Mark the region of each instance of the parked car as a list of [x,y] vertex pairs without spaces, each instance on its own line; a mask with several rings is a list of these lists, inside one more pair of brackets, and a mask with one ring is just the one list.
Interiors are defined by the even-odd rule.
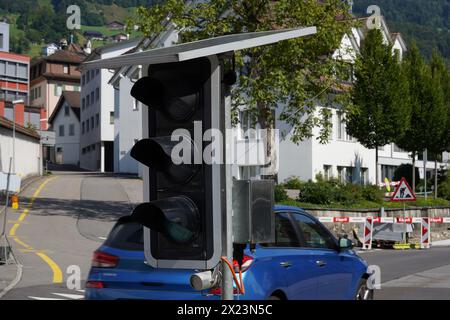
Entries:
[[[337,240],[326,227],[315,218],[299,208],[287,206],[276,206],[276,238],[274,243],[258,245],[253,252],[247,249],[244,256],[243,277],[246,293],[236,298],[243,299],[354,299],[366,300],[373,299],[373,291],[367,287],[367,263],[354,252],[351,241],[347,239]],[[220,288],[199,292],[191,288],[189,279],[196,270],[164,269],[156,269],[146,264],[144,255],[143,232],[142,226],[134,222],[128,217],[122,217],[113,228],[105,242],[93,255],[92,266],[86,284],[85,299],[168,299],[175,300],[220,299]]]

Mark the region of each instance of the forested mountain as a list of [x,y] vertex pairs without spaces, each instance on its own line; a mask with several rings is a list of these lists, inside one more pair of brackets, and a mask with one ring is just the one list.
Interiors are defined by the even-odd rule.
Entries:
[[[12,25],[11,36],[11,47],[14,52],[29,53],[33,50],[33,45],[37,47],[43,43],[56,42],[60,39],[68,36],[69,32],[66,28],[66,10],[69,5],[75,4],[80,6],[82,25],[101,28],[113,20],[124,21],[125,17],[129,16],[134,8],[141,5],[147,6],[159,0],[0,0],[0,17],[5,16]],[[428,58],[435,47],[450,61],[450,0],[354,0],[354,13],[359,16],[367,16],[366,10],[369,5],[374,4],[379,5],[385,17],[392,32],[401,32],[408,43],[415,39],[424,55]]]
[[422,52],[426,57],[430,57],[434,46],[450,61],[450,0],[354,0],[354,5],[353,10],[355,14],[362,16],[367,16],[366,12],[368,5],[378,5],[381,9],[381,13],[385,17],[392,32],[401,32],[405,39],[409,43],[415,39]]

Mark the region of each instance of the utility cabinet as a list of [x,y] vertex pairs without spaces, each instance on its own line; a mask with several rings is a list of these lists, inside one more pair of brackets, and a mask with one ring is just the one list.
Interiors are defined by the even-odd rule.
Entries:
[[235,180],[233,184],[233,242],[239,244],[245,244],[270,243],[275,241],[275,225],[274,202],[274,180]]

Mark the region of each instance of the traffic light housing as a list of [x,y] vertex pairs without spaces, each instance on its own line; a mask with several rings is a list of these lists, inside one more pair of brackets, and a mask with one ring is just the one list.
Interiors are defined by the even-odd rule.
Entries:
[[[143,129],[145,138],[136,143],[131,152],[131,156],[149,169],[144,170],[145,202],[136,207],[132,214],[133,219],[144,226],[144,235],[146,259],[152,267],[173,268],[211,269],[219,262],[221,253],[221,233],[223,178],[223,164],[208,164],[203,161],[203,152],[207,144],[203,139],[203,132],[209,129],[220,129],[220,70],[217,58],[209,57],[181,62],[149,65],[148,74],[137,81],[130,92],[133,97],[148,107],[142,115],[145,119]],[[186,148],[180,148],[183,162],[174,161],[174,149],[182,143]],[[196,138],[195,125],[202,129],[200,140]],[[172,135],[178,129],[183,129],[184,136]]]

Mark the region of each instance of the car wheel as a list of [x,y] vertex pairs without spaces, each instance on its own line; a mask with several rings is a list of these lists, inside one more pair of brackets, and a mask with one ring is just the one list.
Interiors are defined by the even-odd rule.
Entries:
[[367,285],[367,280],[365,279],[361,279],[358,288],[356,292],[355,300],[373,300],[374,298],[374,291],[373,289],[369,289]]

